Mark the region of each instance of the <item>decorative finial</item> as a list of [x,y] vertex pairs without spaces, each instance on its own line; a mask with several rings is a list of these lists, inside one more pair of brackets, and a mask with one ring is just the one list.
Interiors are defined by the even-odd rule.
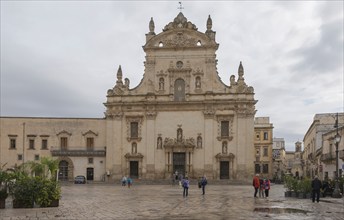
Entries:
[[151,17],[151,19],[149,23],[149,27],[150,33],[154,33],[155,25],[154,24],[153,17]]
[[210,14],[207,20],[207,31],[210,31],[212,28],[212,20],[210,16]]
[[244,71],[244,69],[241,60],[239,66],[238,70],[239,80],[242,79],[243,79]]
[[178,8],[180,11],[181,13],[183,8],[184,9],[183,5],[182,7],[182,2],[179,2],[179,7]]
[[122,82],[122,73],[121,66],[120,64],[117,72],[117,82]]

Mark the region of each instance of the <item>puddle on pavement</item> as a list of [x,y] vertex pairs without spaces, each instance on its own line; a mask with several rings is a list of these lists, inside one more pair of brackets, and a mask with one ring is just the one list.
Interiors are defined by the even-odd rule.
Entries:
[[254,212],[261,212],[275,214],[279,214],[290,213],[292,214],[297,213],[306,214],[310,211],[300,210],[301,209],[288,208],[256,208],[255,207]]

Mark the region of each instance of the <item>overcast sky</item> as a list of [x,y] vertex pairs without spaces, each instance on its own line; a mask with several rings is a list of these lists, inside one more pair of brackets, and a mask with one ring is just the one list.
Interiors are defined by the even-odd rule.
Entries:
[[[118,65],[122,66],[123,78],[130,78],[130,88],[137,86],[143,76],[145,55],[142,48],[145,43],[145,34],[149,32],[149,21],[152,16],[155,23],[155,32],[160,33],[166,24],[172,21],[179,12],[178,1],[56,1],[1,1],[1,116],[68,117],[83,117],[100,118],[104,115],[107,90],[114,87]],[[217,54],[219,74],[223,82],[228,85],[230,75],[237,74],[239,62],[243,62],[246,83],[254,87],[257,111],[256,116],[270,117],[270,121],[274,126],[274,137],[285,138],[287,150],[294,150],[294,143],[302,140],[317,113],[343,112],[343,54],[344,46],[343,1],[244,1],[184,1],[182,12],[187,19],[196,25],[199,31],[205,32],[208,15],[212,17],[216,40],[220,44]]]

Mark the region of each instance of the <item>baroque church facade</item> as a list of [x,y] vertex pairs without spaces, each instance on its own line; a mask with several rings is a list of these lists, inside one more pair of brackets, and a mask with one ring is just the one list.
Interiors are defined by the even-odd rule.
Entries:
[[167,179],[175,172],[194,178],[205,175],[210,179],[250,180],[255,171],[254,129],[255,103],[253,88],[245,83],[243,66],[240,61],[237,75],[228,77],[228,84],[221,81],[217,71],[216,52],[219,46],[215,38],[215,33],[212,29],[212,20],[209,15],[206,25],[207,29],[204,34],[180,12],[174,20],[165,26],[161,33],[156,34],[153,17],[149,23],[149,31],[146,35],[146,42],[143,49],[146,54],[144,64],[145,68],[142,80],[136,88],[130,88],[130,82],[119,66],[113,88],[107,91],[105,118],[25,118],[1,117],[1,132],[0,163],[12,167],[28,160],[36,160],[43,156],[52,156],[60,161],[60,179],[72,180],[75,175],[85,175],[90,180],[104,180],[111,181],[119,179],[124,175],[142,179]]

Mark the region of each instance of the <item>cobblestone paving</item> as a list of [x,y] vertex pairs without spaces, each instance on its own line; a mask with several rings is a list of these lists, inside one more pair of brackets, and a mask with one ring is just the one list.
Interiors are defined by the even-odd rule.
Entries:
[[182,189],[177,186],[159,185],[134,185],[131,189],[117,185],[101,184],[87,184],[85,185],[68,185],[62,186],[62,196],[59,207],[53,208],[13,209],[11,201],[7,201],[6,209],[0,209],[0,219],[8,220],[21,219],[41,219],[137,219],[230,219],[241,220],[254,219],[279,219],[283,220],[312,219],[316,220],[320,219],[329,220],[344,219],[344,199],[322,198],[319,203],[313,203],[308,199],[284,198],[284,190],[282,185],[273,185],[271,190],[269,198],[253,198],[253,187],[246,185],[208,185],[206,189],[206,195],[201,195],[201,190],[195,185],[190,186],[189,197],[183,198],[182,193]]

